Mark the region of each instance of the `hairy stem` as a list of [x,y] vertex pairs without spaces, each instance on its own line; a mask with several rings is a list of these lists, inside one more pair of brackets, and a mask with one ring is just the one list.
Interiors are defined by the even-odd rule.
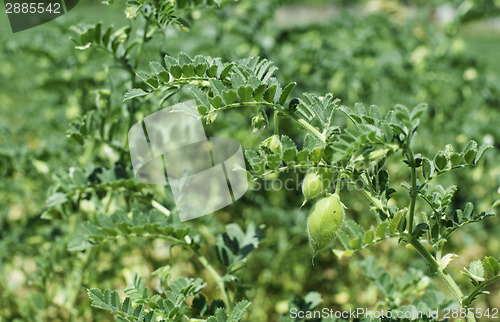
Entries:
[[[430,267],[431,271],[437,274],[443,281],[448,287],[463,308],[466,308],[465,303],[463,300],[464,295],[459,287],[450,274],[441,265],[427,250],[416,238],[410,236],[408,241],[415,249],[424,259]],[[469,312],[467,318],[467,322],[472,322],[476,321],[472,312]]]
[[144,28],[141,41],[139,47],[136,57],[135,66],[134,66],[136,70],[139,66],[141,57],[143,52],[144,46],[147,40],[147,34],[149,25],[149,21],[146,17],[145,19]]
[[464,308],[468,308],[476,296],[487,286],[498,280],[500,280],[500,275],[498,275],[494,277],[484,282],[483,282],[464,300],[462,305]]
[[276,135],[280,134],[278,132],[279,121],[278,123],[278,110],[275,110],[274,113],[274,134]]
[[326,140],[325,136],[314,127],[305,120],[292,115],[289,116],[289,117],[297,122],[306,129],[318,138],[324,143],[326,142]]
[[[410,203],[408,215],[408,233],[410,237],[408,241],[424,259],[430,267],[431,271],[438,275],[448,287],[460,304],[461,306],[465,308],[463,301],[464,296],[461,290],[453,278],[446,270],[419,241],[419,240],[412,235],[413,231],[414,220],[416,201],[418,195],[417,186],[417,175],[414,155],[409,143],[408,143],[406,151],[410,168],[411,168],[411,180]],[[472,322],[476,321],[472,312],[467,314],[467,321]]]
[[228,313],[231,313],[233,306],[223,280],[222,279],[222,278],[203,255],[196,249],[192,248],[190,248],[196,255],[201,263],[214,279],[221,292],[223,296],[223,300],[228,311]]
[[114,197],[115,190],[110,190],[112,191],[108,192],[108,200],[105,206],[105,212],[108,213],[109,209]]
[[[139,67],[144,46],[147,40],[147,35],[149,24],[149,20],[145,18],[144,28],[138,51],[136,57],[134,68],[133,70],[130,70],[132,86],[134,89],[136,86],[136,77],[135,70]],[[137,100],[132,100],[130,107],[129,114],[130,112],[129,119],[129,123],[128,128],[131,128],[135,121],[134,117],[136,113],[137,109]]]
[[462,168],[469,167],[471,166],[467,164],[461,164],[463,165],[458,165],[450,167],[450,168],[436,173],[432,176],[426,179],[420,186],[421,189],[423,189],[430,181],[436,177],[446,173],[450,171]]
[[417,177],[415,161],[414,155],[409,145],[407,151],[409,164],[411,168],[411,184],[410,199],[410,203],[408,215],[408,233],[411,234],[413,233],[414,215],[415,213],[416,201],[418,193],[417,192]]
[[300,164],[289,165],[277,168],[266,172],[261,175],[256,176],[262,178],[275,173],[279,173],[291,170],[300,169],[305,169],[304,173],[305,173],[312,167],[330,169],[336,169],[336,170],[340,169],[339,167],[328,164],[317,163],[312,165],[307,163],[302,164],[298,163]]
[[[312,125],[305,120],[294,115],[289,113],[284,113],[284,117],[285,116],[297,122],[298,123],[312,134],[318,138],[321,142],[325,143],[326,139],[325,135],[320,132]],[[216,110],[221,111],[227,110],[232,108],[248,106],[264,106],[272,108],[276,111],[281,110],[281,107],[272,103],[260,102],[240,102],[242,103],[237,103],[226,105]]]
[[339,195],[338,194],[340,193],[341,183],[341,178],[343,173],[341,169],[339,169],[338,174],[338,175],[335,188],[335,194]]

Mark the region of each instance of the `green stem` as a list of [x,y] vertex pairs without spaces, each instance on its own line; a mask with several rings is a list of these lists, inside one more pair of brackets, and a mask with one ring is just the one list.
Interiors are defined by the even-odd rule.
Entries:
[[178,245],[185,246],[186,242],[183,240],[170,236],[158,233],[147,233],[139,234],[132,233],[125,235],[107,236],[106,239],[108,240],[112,240],[116,241],[121,240],[129,240],[129,242],[131,238],[143,238],[158,239],[162,239],[170,242],[174,244],[174,245]]
[[[149,24],[149,20],[145,18],[144,28],[142,37],[137,54],[133,70],[129,68],[130,77],[131,75],[132,88],[136,88],[136,75],[135,71],[139,66],[144,47],[145,43],[147,40],[147,32]],[[130,104],[129,124],[127,128],[131,128],[135,121],[134,117],[136,113],[137,109],[137,100],[133,100]],[[126,144],[126,140],[125,142],[124,144]]]
[[238,102],[240,103],[235,103],[226,105],[217,109],[217,112],[222,111],[228,110],[233,108],[244,107],[248,107],[253,106],[257,107],[262,106],[269,107],[273,109],[277,109],[278,107],[275,105],[271,103],[263,102]]
[[420,186],[420,189],[422,189],[433,179],[438,176],[448,172],[454,170],[467,167],[471,165],[463,164],[465,165],[459,165],[450,167],[450,168],[440,172],[436,173],[431,177],[427,178]]
[[339,169],[339,167],[330,165],[328,164],[323,164],[319,163],[314,165],[310,164],[298,164],[287,166],[280,167],[264,173],[261,175],[256,176],[256,177],[261,178],[263,178],[274,173],[279,173],[290,170],[295,169],[309,169],[312,167],[322,168],[329,169]]
[[[441,267],[440,263],[436,261],[436,260],[418,240],[410,235],[408,241],[415,249],[424,259],[430,267],[431,271],[437,274],[443,281],[448,287],[458,301],[462,307],[466,308],[465,304],[466,304],[463,300],[464,295],[452,277],[445,268]],[[472,312],[468,313],[467,320],[468,322],[472,322],[476,321]]]
[[[127,63],[125,59],[119,57],[113,52],[106,47],[102,46],[103,45],[99,45],[95,47],[103,51],[109,55],[118,63],[123,67],[123,69],[127,71],[133,79],[135,77],[135,73],[132,66]],[[135,82],[134,81],[132,85],[133,89],[135,86]]]
[[500,275],[498,275],[482,283],[464,300],[462,305],[464,308],[468,308],[470,305],[473,299],[487,286],[500,279]]
[[[167,88],[176,85],[195,85],[201,87],[210,87],[210,85],[209,81],[211,80],[215,80],[217,78],[204,77],[192,76],[190,77],[184,77],[172,80],[164,85],[160,86],[159,89]],[[229,85],[231,84],[227,84],[225,85]]]
[[278,135],[278,125],[279,127],[278,120],[278,110],[275,110],[274,113],[274,134],[277,135]]
[[297,122],[306,129],[321,140],[324,144],[326,141],[326,137],[313,126],[310,124],[305,120],[297,117],[293,115],[288,115],[289,117]]
[[115,190],[110,190],[112,191],[108,192],[108,200],[105,206],[105,212],[108,213],[111,203],[113,199]]
[[232,303],[230,299],[229,294],[226,289],[223,281],[222,278],[212,266],[208,261],[197,249],[191,248],[190,248],[195,254],[198,258],[201,263],[210,274],[211,274],[220,290],[223,296],[223,300],[228,310],[228,313],[232,313],[231,312],[233,308]]
[[71,289],[73,289],[67,297],[66,303],[68,303],[68,311],[71,312],[71,321],[78,321],[80,315],[75,308],[77,307],[76,303],[77,303],[78,296],[80,292],[80,288],[82,287],[84,279],[85,272],[88,267],[90,257],[93,249],[88,249],[83,256],[79,266],[77,267],[78,271],[78,275],[76,281],[74,280],[72,286],[78,286]]
[[417,196],[418,195],[417,190],[417,176],[414,155],[409,145],[407,151],[409,164],[411,168],[411,183],[410,200],[410,204],[408,216],[408,233],[411,234],[413,233],[413,229],[415,209]]
[[155,200],[151,200],[153,201],[151,203],[153,207],[162,213],[166,216],[169,217],[171,213],[169,210]]
[[433,211],[433,213],[438,214],[437,210],[436,210],[432,204],[424,195],[420,195],[421,199],[423,199],[430,207]]
[[[408,232],[410,237],[408,241],[424,259],[428,264],[433,272],[437,274],[449,288],[462,307],[465,307],[463,302],[464,295],[452,277],[447,271],[427,250],[418,240],[418,239],[412,236],[413,230],[413,225],[415,210],[417,195],[418,195],[417,188],[417,177],[414,153],[408,143],[407,149],[407,153],[409,164],[411,168],[411,180],[410,203],[408,219]],[[474,313],[470,312],[467,316],[467,322],[475,322]]]
[[371,194],[373,193],[366,190],[362,190],[362,191],[365,196],[373,205],[376,208],[385,214],[386,214],[387,217],[390,218],[390,214],[385,208],[384,210],[384,206],[380,200]]
[[185,321],[194,322],[205,322],[206,320],[204,319],[190,318],[184,314],[182,317]]
[[441,240],[437,242],[437,247],[435,248],[436,250],[436,258],[439,262],[440,259],[441,261],[443,248],[444,246],[444,242],[442,242]]
[[[305,120],[294,115],[289,113],[284,113],[284,115],[297,122],[312,134],[314,135],[324,143],[326,142],[326,137],[313,126]],[[237,103],[226,105],[216,110],[221,111],[227,110],[232,108],[250,106],[264,106],[272,108],[279,111],[280,107],[274,104],[265,102],[243,102],[241,103]]]
[[134,68],[137,69],[139,66],[141,57],[143,52],[144,46],[147,40],[147,34],[149,25],[149,21],[146,17],[145,20],[144,28],[141,41],[137,54]]
[[339,169],[338,173],[337,182],[336,180],[335,194],[338,195],[340,191],[341,180],[342,174],[343,173],[341,169]]

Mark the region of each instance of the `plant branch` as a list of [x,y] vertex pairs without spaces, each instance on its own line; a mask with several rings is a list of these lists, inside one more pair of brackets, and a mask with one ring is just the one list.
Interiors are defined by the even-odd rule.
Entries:
[[[430,267],[432,271],[438,275],[449,288],[462,307],[464,307],[464,296],[461,290],[453,278],[447,271],[420,242],[418,239],[413,236],[413,224],[415,211],[416,201],[418,195],[417,186],[417,174],[414,154],[408,142],[406,150],[409,164],[411,168],[411,181],[410,202],[408,218],[408,230],[409,236],[408,241],[424,259]],[[472,322],[476,321],[473,312],[468,312],[467,317],[467,321]]]
[[335,187],[335,192],[334,192],[337,196],[340,192],[341,182],[341,178],[343,173],[342,169],[339,169],[338,174],[338,175]]
[[[408,241],[415,249],[424,259],[430,267],[431,271],[437,274],[443,281],[448,287],[458,301],[462,307],[466,308],[464,301],[463,303],[464,296],[461,290],[452,277],[441,265],[418,240],[412,236],[408,237]],[[477,320],[475,320],[473,312],[469,312],[467,318],[467,322],[473,322]]]
[[470,167],[470,165],[466,164],[461,164],[463,165],[459,165],[453,166],[446,170],[435,173],[432,177],[427,178],[420,186],[420,189],[424,188],[431,180],[438,176],[453,170],[459,169],[467,167]]
[[226,289],[225,286],[224,282],[221,277],[208,261],[197,249],[190,247],[190,248],[198,258],[200,262],[210,274],[214,279],[221,292],[223,296],[223,300],[227,308],[229,314],[231,312],[233,308],[232,303],[230,299],[229,294]]
[[500,275],[498,275],[482,283],[474,289],[474,290],[470,295],[465,298],[462,305],[464,308],[468,308],[476,296],[487,286],[498,280],[500,280]]
[[[286,116],[300,124],[302,126],[312,134],[314,135],[324,143],[326,142],[326,137],[313,126],[305,120],[294,115],[289,113],[285,113],[282,115]],[[240,103],[235,103],[227,105],[217,109],[217,112],[239,107],[252,106],[263,106],[270,107],[276,111],[280,111],[283,109],[277,105],[272,103],[262,102],[242,102]]]
[[140,43],[136,57],[135,65],[134,67],[136,70],[139,66],[141,57],[143,52],[144,46],[147,40],[147,34],[149,25],[149,21],[146,17],[145,19],[144,28],[141,41]]
[[288,113],[284,115],[286,115],[290,118],[297,122],[307,130],[321,140],[321,142],[325,143],[326,141],[326,137],[313,126],[305,120],[294,115]]
[[278,119],[278,110],[275,110],[274,113],[274,134],[277,135],[278,135],[278,128],[279,124]]
[[259,178],[263,178],[274,173],[279,173],[290,170],[295,169],[307,169],[307,170],[313,167],[329,169],[334,169],[336,170],[341,169],[337,166],[333,166],[329,164],[320,164],[322,163],[314,164],[305,163],[303,164],[297,164],[280,167],[269,171],[260,175],[255,176],[253,177]]
[[420,195],[421,200],[422,199],[428,204],[435,214],[438,214],[437,210],[436,210],[432,204],[424,195]]
[[411,168],[411,184],[410,199],[410,203],[408,215],[408,233],[411,234],[413,233],[414,215],[415,214],[416,200],[418,195],[417,188],[417,176],[416,169],[415,160],[413,152],[408,143],[407,153],[409,164]]

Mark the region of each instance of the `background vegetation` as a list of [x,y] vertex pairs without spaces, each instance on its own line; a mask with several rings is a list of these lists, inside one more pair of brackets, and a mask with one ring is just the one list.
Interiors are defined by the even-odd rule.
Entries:
[[[142,26],[125,17],[123,3],[82,2],[70,13],[50,23],[13,35],[4,14],[0,26],[0,230],[0,321],[112,321],[112,314],[93,308],[86,289],[117,289],[122,297],[127,285],[137,283],[134,272],[143,277],[152,294],[159,293],[180,276],[204,279],[207,284],[201,291],[211,305],[198,306],[190,295],[187,302],[205,310],[200,316],[212,315],[224,299],[211,268],[223,275],[229,271],[226,282],[230,298],[252,302],[244,316],[245,321],[286,320],[289,307],[347,309],[360,307],[394,309],[410,306],[440,308],[456,305],[445,285],[428,273],[428,268],[418,254],[397,246],[397,240],[390,240],[341,260],[330,251],[319,253],[312,266],[312,252],[307,239],[306,222],[311,203],[301,208],[301,190],[268,189],[248,192],[240,201],[215,213],[180,225],[168,188],[139,185],[131,175],[125,139],[129,124],[119,122],[130,106],[121,102],[126,89],[142,86],[139,79],[132,81],[121,61],[100,48],[78,49],[73,41],[85,27],[102,21],[103,29],[131,25],[130,38],[141,37]],[[291,97],[305,91],[320,95],[331,91],[346,106],[377,104],[383,114],[397,103],[412,107],[424,101],[430,106],[422,116],[415,151],[432,156],[448,143],[461,151],[470,139],[493,145],[479,165],[470,171],[458,171],[438,179],[441,185],[458,184],[458,189],[451,202],[450,209],[463,209],[470,200],[480,212],[498,205],[500,184],[500,75],[500,64],[496,56],[500,49],[500,26],[493,18],[500,10],[495,1],[425,1],[410,4],[405,1],[241,1],[223,6],[197,6],[182,13],[190,28],[169,26],[157,33],[146,44],[136,68],[150,73],[149,62],[168,54],[209,55],[229,62],[255,55],[272,60],[279,68],[274,75],[283,83],[298,82]],[[500,227],[497,216],[460,230],[445,250],[461,256],[448,266],[460,284],[467,285],[468,278],[457,273],[472,261],[500,254]],[[239,110],[219,114],[215,123],[206,125],[207,133],[238,138],[244,148],[252,148],[272,133],[272,125],[251,136],[253,111]],[[349,216],[367,228],[374,222],[368,199],[352,188],[341,193]],[[407,178],[409,170],[397,155],[387,161],[396,202],[407,202],[408,194],[398,185]],[[223,235],[241,239],[240,244],[255,247],[238,270],[238,257],[219,261],[224,244]],[[128,234],[118,229],[118,214],[125,206],[147,215],[149,222],[134,221],[133,226],[147,229]],[[176,238],[183,239],[188,226],[193,252],[181,247],[170,247],[172,240],[157,237],[165,232],[158,229],[171,225],[175,228]],[[108,233],[90,245],[84,228],[87,221],[102,224],[113,214]],[[500,283],[489,286],[490,296],[480,297],[473,307],[500,308]],[[280,127],[296,142],[303,141],[302,133],[294,123],[284,121]],[[136,107],[144,116],[159,108],[159,100]],[[191,97],[187,90],[170,97],[165,106]],[[291,172],[282,175],[281,179],[292,178],[299,187],[305,173]],[[169,217],[151,205],[154,200],[172,211]],[[106,120],[105,133],[98,132],[100,121]]]

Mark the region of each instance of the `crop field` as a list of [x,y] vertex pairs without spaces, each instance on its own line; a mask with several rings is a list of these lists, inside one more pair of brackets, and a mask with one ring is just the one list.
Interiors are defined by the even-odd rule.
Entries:
[[494,0],[129,0],[83,1],[56,19],[15,33],[7,0],[0,19],[0,321],[494,321],[500,319],[500,3]]

